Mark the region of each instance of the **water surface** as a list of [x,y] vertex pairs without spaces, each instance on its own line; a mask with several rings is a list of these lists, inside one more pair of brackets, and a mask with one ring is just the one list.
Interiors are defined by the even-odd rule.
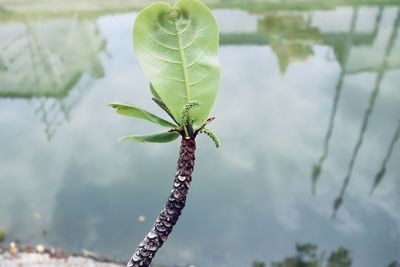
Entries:
[[[368,1],[357,6],[325,6],[322,1],[311,5],[278,5],[265,3],[233,4],[227,1],[211,3],[221,31],[221,49],[222,81],[216,104],[212,112],[217,118],[211,127],[222,139],[222,148],[217,151],[206,137],[200,137],[193,185],[185,211],[171,237],[155,259],[160,263],[209,267],[250,267],[253,261],[276,262],[295,254],[295,244],[313,243],[325,256],[341,247],[348,251],[354,267],[385,267],[400,258],[400,145],[398,141],[400,128],[400,6],[393,1],[377,5]],[[84,248],[115,258],[127,258],[149,229],[165,201],[170,189],[177,159],[179,142],[163,145],[145,145],[116,142],[120,136],[155,132],[160,130],[148,123],[117,116],[106,105],[115,101],[131,102],[157,114],[163,114],[151,101],[147,81],[139,67],[132,50],[131,29],[137,12],[143,3],[119,9],[100,7],[89,2],[65,12],[53,5],[36,9],[27,4],[17,7],[0,1],[0,228],[7,232],[9,241],[17,239],[26,244],[42,243],[77,251]]]

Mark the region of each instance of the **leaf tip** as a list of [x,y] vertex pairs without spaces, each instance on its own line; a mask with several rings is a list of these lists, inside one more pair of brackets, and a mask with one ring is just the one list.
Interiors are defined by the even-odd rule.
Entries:
[[130,138],[127,136],[125,136],[120,138],[119,137],[118,142],[120,142],[126,141]]

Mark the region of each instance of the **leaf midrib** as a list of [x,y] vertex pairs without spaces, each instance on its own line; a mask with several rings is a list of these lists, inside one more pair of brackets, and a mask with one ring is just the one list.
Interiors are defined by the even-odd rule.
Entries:
[[176,31],[176,35],[178,39],[178,45],[182,63],[183,72],[184,76],[185,90],[186,96],[186,100],[187,102],[191,101],[190,91],[189,84],[189,80],[187,64],[186,56],[184,52],[184,49],[182,43],[181,33],[179,30],[177,23],[176,18],[173,19]]

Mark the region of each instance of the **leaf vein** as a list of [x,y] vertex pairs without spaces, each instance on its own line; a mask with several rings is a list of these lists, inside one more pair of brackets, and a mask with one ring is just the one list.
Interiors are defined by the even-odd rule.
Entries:
[[[186,101],[188,102],[191,100],[190,97],[189,79],[185,52],[182,45],[182,41],[181,36],[179,33],[178,26],[176,20],[174,20],[177,33],[178,43],[180,55],[181,57],[183,74],[184,78],[185,91],[186,95]],[[191,116],[189,115],[188,115],[189,117]]]
[[189,28],[192,24],[192,20],[190,19],[188,19],[188,22],[186,27],[180,32],[177,33],[180,35],[181,35],[185,33]]
[[165,79],[172,80],[182,83],[186,84],[185,83],[185,81],[171,76],[160,74],[160,73],[149,69],[149,71],[150,71],[154,74],[160,77]]
[[169,46],[163,43],[156,38],[151,34],[149,35],[151,39],[161,46],[168,49],[176,51],[180,51],[180,49],[178,48]]
[[171,35],[176,36],[177,34],[173,32],[171,32],[162,27],[160,23],[158,21],[158,26],[161,31],[169,35]]
[[162,61],[173,64],[182,64],[182,62],[181,61],[177,61],[169,59],[164,58],[157,55],[153,53],[149,50],[145,51],[151,56],[154,58],[159,60]]
[[183,49],[187,49],[188,48],[196,41],[198,36],[199,36],[201,32],[208,28],[208,24],[207,26],[204,26],[204,27],[197,30],[193,38],[187,45],[183,47]]
[[187,68],[189,68],[196,64],[199,60],[201,60],[208,51],[208,47],[207,47],[200,56],[193,61],[193,62],[188,65],[187,64]]
[[198,81],[191,83],[190,82],[190,86],[193,86],[198,84],[206,80],[210,75],[209,73],[208,75],[207,75]]

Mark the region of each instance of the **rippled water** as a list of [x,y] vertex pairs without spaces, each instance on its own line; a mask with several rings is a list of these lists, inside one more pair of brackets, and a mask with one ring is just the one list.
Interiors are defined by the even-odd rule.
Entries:
[[[199,137],[194,181],[185,211],[171,237],[155,259],[160,263],[209,267],[250,267],[253,261],[276,262],[296,254],[296,244],[313,243],[327,257],[342,246],[356,267],[385,267],[400,258],[400,145],[398,141],[400,128],[400,3],[389,1],[378,6],[372,0],[356,7],[328,5],[324,1],[301,5],[253,3],[235,5],[228,1],[211,2],[220,27],[222,76],[221,86],[213,114],[218,118],[211,127],[222,138],[222,148],[217,151],[205,137]],[[119,137],[129,134],[141,134],[159,130],[148,123],[116,116],[106,103],[117,101],[131,102],[157,114],[162,114],[151,101],[148,83],[138,65],[132,49],[131,31],[138,7],[109,9],[89,3],[64,12],[55,5],[36,8],[27,4],[14,5],[0,0],[0,228],[6,231],[9,241],[17,239],[26,244],[44,243],[77,251],[84,248],[112,257],[126,259],[152,225],[170,190],[178,153],[178,142],[166,145],[145,145],[116,142]]]

